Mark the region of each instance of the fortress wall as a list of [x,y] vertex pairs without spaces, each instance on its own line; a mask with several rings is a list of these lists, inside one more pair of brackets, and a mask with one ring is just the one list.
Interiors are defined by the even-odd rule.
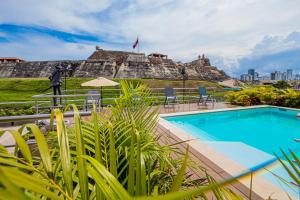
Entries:
[[[189,63],[185,63],[175,62],[170,59],[152,58],[148,59],[143,55],[138,55],[127,53],[128,54],[111,51],[106,51],[96,51],[93,55],[98,59],[78,60],[45,61],[20,62],[18,63],[0,63],[0,78],[34,77],[49,77],[57,64],[71,64],[71,70],[67,72],[69,77],[97,77],[101,76],[109,78],[145,78],[166,79],[177,80],[182,79],[182,75],[180,73],[180,68],[185,67],[189,79],[219,81],[227,79],[228,77],[224,72],[217,69],[216,67],[210,66],[209,59],[203,57]],[[144,59],[140,60],[135,59],[136,56],[143,56]]]

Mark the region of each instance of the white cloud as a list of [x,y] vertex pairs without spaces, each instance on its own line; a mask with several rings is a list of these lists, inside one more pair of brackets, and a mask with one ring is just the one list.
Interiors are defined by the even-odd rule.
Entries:
[[300,32],[293,32],[285,36],[265,36],[262,41],[256,44],[256,46],[251,50],[251,54],[249,56],[253,57],[255,56],[259,56],[273,54],[281,52],[298,48],[300,48]]
[[173,1],[173,5],[169,3],[164,6],[159,5],[150,9],[140,5],[134,1],[127,7],[135,9],[129,9],[127,13],[115,14],[115,17],[122,17],[122,21],[119,22],[117,26],[128,39],[134,38],[135,34],[139,34],[143,42],[147,44],[150,49],[161,49],[164,51],[170,51],[171,54],[181,52],[190,52],[190,50],[217,54],[221,56],[238,56],[247,54],[254,45],[266,35],[270,35],[274,34],[279,35],[293,31],[300,26],[298,7],[300,4],[300,0],[291,1],[267,0],[263,2],[256,0],[246,1],[234,0],[226,1],[208,0],[204,1],[192,0],[187,0],[183,1]]
[[267,36],[263,38],[260,42],[256,44],[254,48],[252,49],[250,54],[245,56],[239,60],[239,69],[237,69],[235,73],[241,73],[245,72],[249,68],[254,68],[258,71],[264,73],[269,73],[275,70],[285,70],[289,68],[299,71],[300,69],[300,32],[293,32],[285,36]]
[[18,57],[22,58],[26,60],[53,60],[74,59],[85,59],[93,52],[94,48],[94,44],[82,44],[65,42],[55,38],[46,36],[28,35],[21,39],[14,42],[1,43],[0,48],[0,55],[6,57]]
[[[114,42],[128,44],[128,50],[131,50],[131,42],[139,35],[141,46],[140,50],[149,53],[156,51],[168,54],[178,60],[191,60],[203,53],[211,55],[214,63],[220,64],[222,68],[233,72],[238,66],[238,59],[250,55],[257,54],[261,55],[287,48],[293,48],[299,44],[287,43],[284,39],[289,33],[300,30],[300,14],[299,10],[300,0],[243,0],[162,0],[158,1],[148,0],[58,0],[45,1],[35,0],[2,0],[0,10],[0,23],[7,23],[43,26],[70,32],[87,32]],[[64,43],[60,42],[69,52],[62,52],[62,55],[71,56],[82,51],[76,50],[67,48]],[[49,45],[54,49],[58,49],[48,41],[44,40],[45,46]],[[49,57],[61,56],[54,51],[49,53]],[[267,46],[270,39],[278,45]],[[27,52],[26,56],[37,57],[30,55]],[[31,50],[34,55],[34,49]]]
[[95,32],[101,23],[97,19],[94,14],[98,13],[106,9],[113,2],[108,0],[53,0],[49,1],[37,0],[1,0],[0,13],[0,23],[9,23],[27,25],[34,25],[43,26],[70,32],[79,31]]

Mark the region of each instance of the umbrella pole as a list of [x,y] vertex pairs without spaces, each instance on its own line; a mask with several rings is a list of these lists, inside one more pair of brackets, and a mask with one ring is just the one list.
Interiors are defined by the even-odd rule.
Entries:
[[[100,100],[101,108],[103,108],[103,105],[102,102],[103,104],[102,99],[102,87],[100,87]],[[99,112],[100,110],[100,105],[99,107]]]

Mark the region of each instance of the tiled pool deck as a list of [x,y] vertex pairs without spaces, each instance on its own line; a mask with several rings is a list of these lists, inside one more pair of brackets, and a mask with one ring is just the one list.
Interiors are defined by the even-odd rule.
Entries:
[[205,104],[207,105],[194,103],[188,104],[178,104],[172,105],[160,106],[160,114],[173,113],[178,113],[194,111],[209,110],[220,109],[238,107],[233,105],[221,102],[219,102],[214,104],[210,103]]
[[[218,180],[229,178],[247,170],[247,168],[227,157],[223,154],[218,151],[206,142],[200,140],[195,138],[191,135],[167,121],[160,117],[157,131],[162,135],[161,140],[163,144],[168,144],[183,141],[189,141],[190,149],[190,156],[194,162],[206,168],[211,176]],[[260,176],[255,176],[254,174],[252,189],[252,199],[267,199],[270,197],[273,199],[289,199],[285,191],[266,180]],[[170,116],[199,113],[202,112],[213,112],[217,111],[230,110],[241,109],[241,107],[233,108],[228,108],[227,104],[220,104],[213,108],[209,108],[209,107],[205,110],[202,109],[186,111],[183,108],[181,112],[165,113],[160,115],[161,117]],[[244,178],[233,184],[230,187],[230,188],[242,195],[245,199],[249,198],[250,190],[250,178]],[[181,149],[184,151],[185,145],[181,144]],[[259,107],[266,107],[264,106],[256,106]],[[245,106],[244,109],[248,109]]]

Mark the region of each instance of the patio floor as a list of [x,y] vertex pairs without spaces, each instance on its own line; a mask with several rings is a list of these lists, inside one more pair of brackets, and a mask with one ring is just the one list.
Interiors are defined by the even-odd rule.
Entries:
[[227,103],[222,102],[218,102],[218,103],[211,104],[213,103],[201,104],[194,103],[186,104],[176,104],[163,106],[160,106],[160,114],[170,113],[185,112],[191,111],[206,110],[220,109],[225,108],[227,108],[238,107]]

